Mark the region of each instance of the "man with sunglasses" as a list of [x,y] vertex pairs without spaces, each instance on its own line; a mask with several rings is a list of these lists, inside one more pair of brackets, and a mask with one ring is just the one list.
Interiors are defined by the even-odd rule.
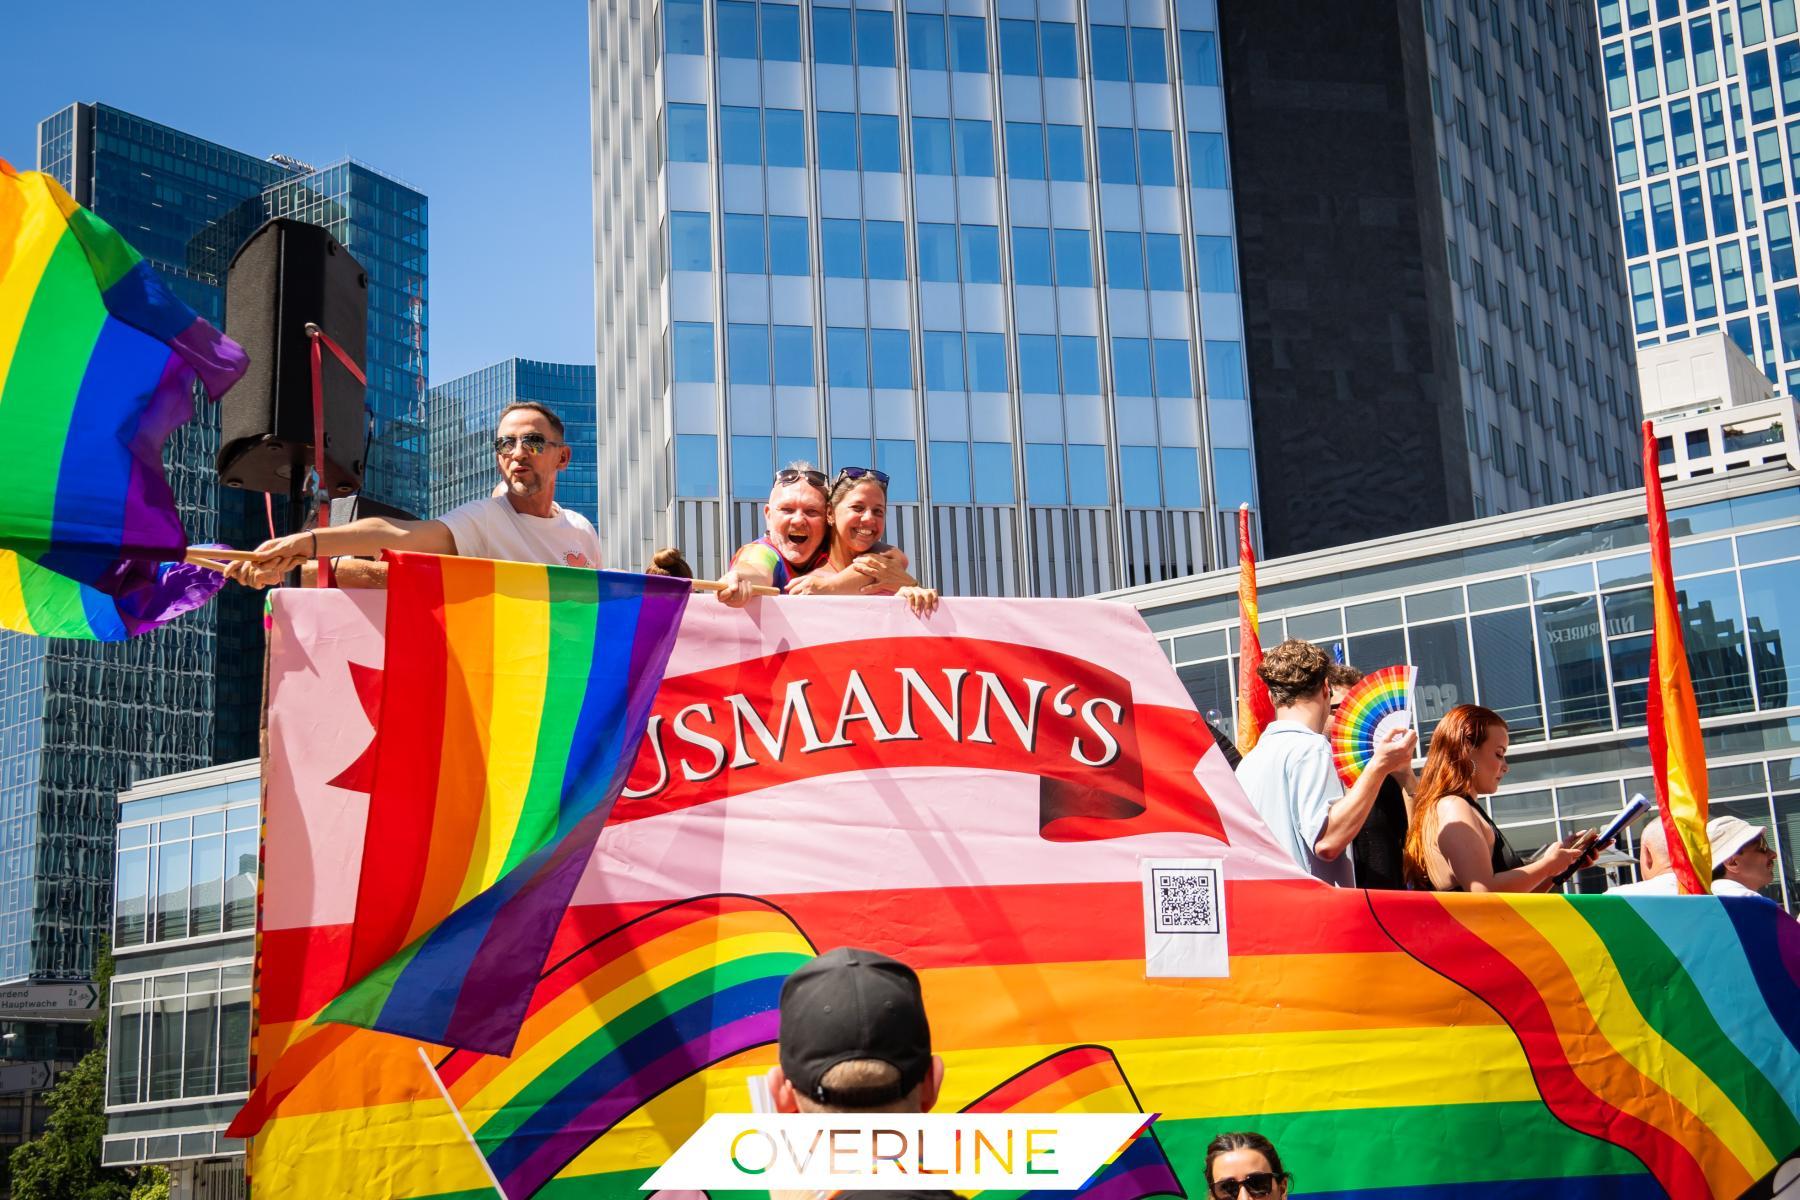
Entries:
[[1777,854],[1768,844],[1767,831],[1730,814],[1711,818],[1706,827],[1714,865],[1711,889],[1715,896],[1760,896],[1774,881]]
[[791,580],[814,569],[824,557],[827,502],[827,476],[807,462],[795,462],[777,472],[764,510],[765,534],[739,548],[721,579],[722,586],[717,599],[731,607],[743,607],[751,598],[755,586],[771,586],[784,591]]
[[[271,539],[257,548],[252,559],[232,564],[228,576],[255,588],[268,586],[308,560],[320,557],[375,556],[387,549],[591,568],[600,566],[600,543],[593,525],[584,517],[554,502],[556,475],[569,465],[571,454],[560,418],[548,407],[535,401],[518,401],[503,409],[493,441],[501,485],[493,495],[470,501],[433,520],[413,521],[376,517]],[[344,583],[373,583],[381,568],[372,565],[361,580],[344,578]]]

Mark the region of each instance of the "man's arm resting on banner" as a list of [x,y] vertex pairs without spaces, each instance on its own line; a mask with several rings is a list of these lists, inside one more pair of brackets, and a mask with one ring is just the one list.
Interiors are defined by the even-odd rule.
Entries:
[[437,520],[410,521],[373,515],[351,523],[272,538],[256,548],[251,559],[232,564],[226,575],[238,582],[253,587],[268,587],[305,561],[319,557],[373,557],[388,549],[420,553],[456,555],[457,543],[448,526]]

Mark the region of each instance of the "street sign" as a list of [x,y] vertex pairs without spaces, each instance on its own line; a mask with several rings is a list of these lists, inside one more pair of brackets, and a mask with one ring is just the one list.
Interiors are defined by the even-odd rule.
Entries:
[[0,1020],[73,1021],[90,1021],[97,1015],[98,989],[93,983],[23,983],[0,986]]
[[0,1094],[15,1094],[23,1092],[35,1092],[47,1089],[53,1084],[55,1076],[54,1064],[39,1061],[0,1066]]

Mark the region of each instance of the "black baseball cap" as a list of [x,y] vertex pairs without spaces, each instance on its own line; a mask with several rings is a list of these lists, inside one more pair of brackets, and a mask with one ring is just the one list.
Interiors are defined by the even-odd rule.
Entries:
[[[897,1101],[924,1082],[931,1065],[930,1033],[917,975],[910,967],[892,958],[864,949],[843,946],[819,956],[794,972],[783,984],[780,1000],[779,1061],[784,1073],[797,1092],[818,1103],[845,1109],[868,1108]],[[896,1084],[871,1088],[827,1089],[821,1081],[834,1066],[854,1059],[886,1062],[900,1073]]]

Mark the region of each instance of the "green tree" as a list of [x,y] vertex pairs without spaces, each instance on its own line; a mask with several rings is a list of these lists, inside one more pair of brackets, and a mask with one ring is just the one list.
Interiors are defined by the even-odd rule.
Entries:
[[170,1177],[166,1168],[159,1165],[150,1165],[141,1169],[130,1196],[130,1200],[170,1200]]
[[101,1149],[107,1121],[104,1112],[105,1050],[103,1045],[88,1054],[56,1084],[47,1097],[48,1114],[44,1134],[16,1148],[11,1157],[13,1200],[128,1200],[132,1190],[131,1178],[123,1171],[101,1167]]

